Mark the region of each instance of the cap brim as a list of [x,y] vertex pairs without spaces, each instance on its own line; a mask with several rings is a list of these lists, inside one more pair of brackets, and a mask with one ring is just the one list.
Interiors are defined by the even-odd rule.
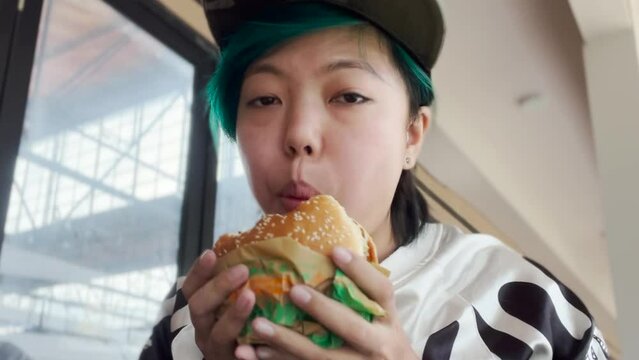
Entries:
[[445,32],[444,19],[437,0],[387,1],[389,0],[314,0],[202,0],[210,28],[219,46],[224,49],[227,40],[244,22],[257,18],[264,11],[269,8],[307,2],[330,4],[352,12],[358,16],[367,20],[386,33],[405,47],[428,72],[432,69],[441,51]]

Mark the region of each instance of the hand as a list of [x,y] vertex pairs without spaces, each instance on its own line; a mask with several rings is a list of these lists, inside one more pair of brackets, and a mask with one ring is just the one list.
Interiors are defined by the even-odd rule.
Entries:
[[[237,346],[236,339],[246,322],[255,303],[255,294],[247,289],[241,291],[234,305],[229,308],[219,319],[215,318],[218,307],[222,305],[230,293],[242,286],[248,280],[248,268],[243,265],[237,265],[213,277],[213,269],[217,259],[213,251],[207,249],[194,264],[188,273],[182,287],[182,291],[189,305],[190,316],[195,330],[196,344],[207,360],[230,360],[236,358],[236,351],[241,354],[253,351],[251,346]],[[251,357],[242,356],[247,359]]]
[[295,286],[289,294],[293,302],[332,332],[343,338],[348,346],[338,349],[324,349],[314,344],[307,338],[287,328],[274,324],[263,318],[256,318],[252,324],[256,334],[268,345],[260,347],[253,353],[248,349],[243,349],[244,359],[302,359],[306,360],[317,359],[402,359],[419,359],[411,347],[409,341],[397,319],[393,287],[389,280],[363,258],[354,256],[346,249],[336,248],[331,255],[335,264],[369,296],[386,310],[386,316],[375,319],[371,324],[346,306],[306,286]]

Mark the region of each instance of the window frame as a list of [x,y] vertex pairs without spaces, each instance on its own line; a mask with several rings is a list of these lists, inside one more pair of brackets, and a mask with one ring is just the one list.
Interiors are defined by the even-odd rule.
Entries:
[[[177,259],[178,275],[183,275],[201,252],[212,244],[215,205],[217,158],[208,124],[208,109],[205,96],[206,82],[214,70],[218,57],[215,46],[160,3],[152,0],[102,0],[108,5],[189,62],[194,65],[193,102],[185,187],[182,204]],[[44,0],[0,0],[0,79],[0,260],[4,238],[4,232],[16,162],[22,137],[32,69],[34,61]]]
[[13,179],[14,171],[22,134],[32,67],[34,59],[41,13],[43,4],[42,0],[33,0],[22,2],[18,0],[1,0],[0,7],[3,20],[8,20],[6,24],[0,23],[3,30],[9,30],[0,40],[0,81],[0,226],[0,255],[4,238],[4,230]]

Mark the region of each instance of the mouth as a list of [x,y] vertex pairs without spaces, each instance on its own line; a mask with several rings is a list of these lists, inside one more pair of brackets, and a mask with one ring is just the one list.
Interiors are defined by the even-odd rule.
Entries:
[[320,192],[308,184],[304,182],[291,182],[286,185],[284,189],[278,194],[281,202],[284,208],[288,212],[294,210],[298,207],[301,202],[309,200],[311,197],[322,194]]

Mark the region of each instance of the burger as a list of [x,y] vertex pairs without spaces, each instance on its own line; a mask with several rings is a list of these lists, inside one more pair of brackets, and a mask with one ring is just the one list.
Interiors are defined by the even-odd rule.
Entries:
[[219,316],[232,305],[243,288],[249,288],[255,293],[256,303],[238,340],[241,344],[257,344],[261,342],[252,334],[251,321],[257,317],[264,317],[275,323],[292,329],[306,336],[317,345],[327,348],[341,347],[343,341],[294,305],[288,295],[294,284],[305,284],[349,307],[369,321],[375,317],[385,315],[384,309],[365,295],[343,272],[335,267],[329,256],[335,246],[341,246],[364,258],[384,274],[388,275],[387,271],[379,266],[376,249],[371,237],[361,225],[347,215],[346,211],[332,196],[318,195],[303,202],[294,210],[284,215],[272,214],[263,216],[252,229],[242,232],[222,235],[214,244],[214,251],[218,257],[215,273],[239,264],[245,264],[249,269],[249,278],[244,287],[231,294],[219,311]]

